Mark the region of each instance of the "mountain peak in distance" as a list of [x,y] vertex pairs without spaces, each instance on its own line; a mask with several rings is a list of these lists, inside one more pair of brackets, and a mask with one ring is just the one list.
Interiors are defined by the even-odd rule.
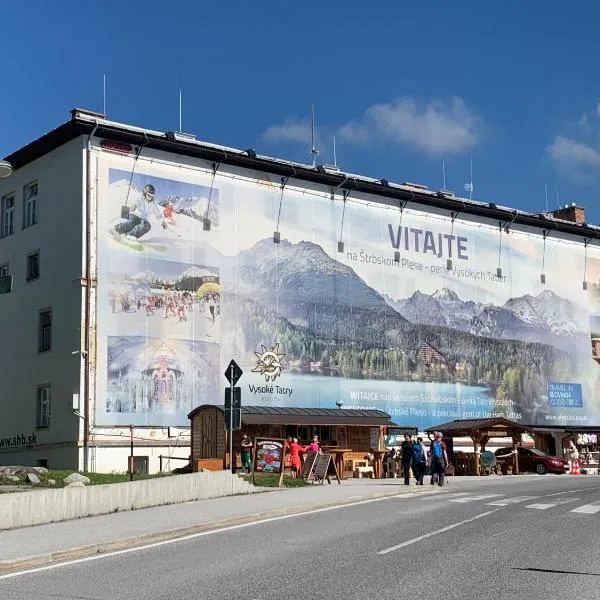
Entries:
[[450,301],[452,302],[456,302],[460,301],[458,294],[452,290],[446,287],[434,291],[433,298],[439,301],[446,302]]

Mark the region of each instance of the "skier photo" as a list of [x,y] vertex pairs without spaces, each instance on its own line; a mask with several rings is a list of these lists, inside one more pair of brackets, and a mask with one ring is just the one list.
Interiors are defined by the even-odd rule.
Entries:
[[128,210],[127,219],[123,222],[116,224],[114,228],[116,233],[132,238],[139,238],[149,232],[151,228],[149,220],[150,215],[154,215],[166,224],[161,208],[155,200],[155,187],[151,184],[146,184],[143,189],[141,196],[136,203]]

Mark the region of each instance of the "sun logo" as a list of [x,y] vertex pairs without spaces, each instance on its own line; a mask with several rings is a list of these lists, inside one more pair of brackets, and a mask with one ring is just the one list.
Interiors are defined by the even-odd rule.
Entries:
[[272,348],[268,349],[263,345],[261,347],[261,352],[254,352],[257,360],[256,365],[252,372],[259,373],[265,376],[266,382],[273,381],[280,376],[283,369],[281,362],[285,355],[279,352],[279,344],[275,344]]

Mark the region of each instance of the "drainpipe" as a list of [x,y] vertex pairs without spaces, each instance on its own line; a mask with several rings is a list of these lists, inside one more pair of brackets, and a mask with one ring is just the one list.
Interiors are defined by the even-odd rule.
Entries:
[[92,276],[91,269],[91,245],[92,241],[90,219],[92,206],[91,189],[92,184],[91,177],[91,141],[98,128],[97,120],[88,138],[86,148],[86,197],[85,201],[86,211],[86,225],[85,272],[85,284],[86,292],[84,316],[84,349],[83,353],[84,361],[84,411],[83,454],[84,471],[88,472],[89,464],[89,440],[90,418],[90,403],[89,399],[90,391],[90,331],[91,297]]

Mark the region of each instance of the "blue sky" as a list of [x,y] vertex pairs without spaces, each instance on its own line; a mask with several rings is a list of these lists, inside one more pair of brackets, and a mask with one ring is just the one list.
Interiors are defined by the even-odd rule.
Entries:
[[321,160],[331,162],[331,139],[336,133],[338,162],[344,170],[395,181],[415,181],[442,188],[442,159],[446,164],[447,187],[461,193],[469,175],[469,158],[473,157],[475,198],[539,211],[545,208],[544,184],[548,184],[550,208],[556,205],[556,186],[560,203],[575,202],[586,205],[588,222],[600,223],[596,192],[600,177],[600,81],[594,70],[600,50],[600,4],[595,2],[455,2],[342,1],[264,2],[172,0],[105,0],[101,3],[83,3],[72,0],[2,0],[0,26],[3,51],[2,90],[0,94],[0,154],[4,155],[63,122],[74,105],[102,110],[102,76],[107,75],[108,118],[161,130],[178,128],[178,90],[181,82],[184,95],[183,128],[206,140],[300,161],[310,161],[308,120],[311,103],[315,103]]

